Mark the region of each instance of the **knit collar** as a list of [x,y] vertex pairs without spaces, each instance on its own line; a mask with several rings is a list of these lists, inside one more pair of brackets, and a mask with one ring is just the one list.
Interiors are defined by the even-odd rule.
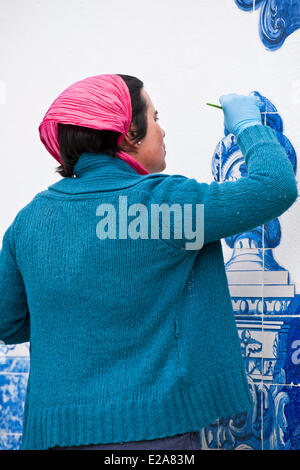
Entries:
[[125,161],[118,157],[113,157],[104,153],[99,154],[95,153],[82,153],[74,167],[74,171],[75,177],[65,177],[59,181],[48,187],[48,190],[68,194],[79,194],[121,189],[127,188],[136,184],[144,178],[153,176],[153,174],[141,175]]
[[125,161],[118,157],[113,157],[108,154],[102,153],[103,154],[91,153],[82,153],[74,167],[74,173],[77,178],[81,178],[91,174],[99,173],[99,171],[103,173],[103,176],[108,170],[110,174],[114,173],[115,174],[124,171],[136,175],[137,171],[133,168]]

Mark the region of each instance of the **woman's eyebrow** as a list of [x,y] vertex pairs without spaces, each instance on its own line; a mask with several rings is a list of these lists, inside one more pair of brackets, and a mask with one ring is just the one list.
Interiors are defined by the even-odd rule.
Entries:
[[158,111],[156,109],[155,114],[156,115],[158,115]]

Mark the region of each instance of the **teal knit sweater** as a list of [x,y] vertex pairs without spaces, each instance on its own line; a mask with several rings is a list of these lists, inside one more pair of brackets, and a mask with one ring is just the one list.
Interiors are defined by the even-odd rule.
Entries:
[[[256,125],[245,129],[237,139],[246,162],[249,175],[235,182],[205,183],[179,175],[156,174],[140,175],[123,160],[104,154],[82,153],[75,167],[76,178],[64,178],[38,194],[16,216],[4,235],[0,259],[0,339],[8,345],[30,341],[30,367],[24,412],[22,449],[45,449],[56,445],[65,446],[111,443],[161,438],[191,431],[196,431],[220,418],[251,410],[253,402],[246,376],[226,275],[220,239],[252,229],[281,215],[295,202],[298,192],[292,166],[274,131],[268,127]],[[170,239],[158,238],[98,238],[96,231],[100,219],[97,209],[100,204],[118,205],[119,196],[127,196],[127,205],[141,203],[148,207],[152,204],[204,204],[204,246],[198,250],[185,250],[186,238],[175,239],[173,223]]]

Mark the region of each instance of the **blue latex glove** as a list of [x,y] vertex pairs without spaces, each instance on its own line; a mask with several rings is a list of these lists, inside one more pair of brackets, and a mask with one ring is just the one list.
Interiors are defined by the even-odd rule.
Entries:
[[247,127],[259,124],[263,126],[260,111],[260,101],[258,97],[253,95],[248,96],[246,95],[241,95],[234,93],[233,93],[220,96],[219,101],[223,108],[224,118],[224,125],[228,132],[234,134],[236,137]]

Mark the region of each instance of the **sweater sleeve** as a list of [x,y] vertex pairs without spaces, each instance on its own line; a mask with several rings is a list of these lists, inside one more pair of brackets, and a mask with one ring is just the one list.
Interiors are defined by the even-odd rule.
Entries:
[[[179,175],[172,175],[165,178],[153,191],[153,203],[180,204],[184,215],[184,204],[191,204],[193,208],[191,218],[193,228],[201,225],[194,206],[198,204],[203,206],[202,242],[201,249],[204,244],[247,231],[266,223],[282,214],[294,203],[298,196],[297,184],[291,163],[286,152],[278,140],[275,131],[268,126],[256,125],[244,129],[238,137],[237,142],[243,154],[247,168],[247,176],[235,181],[204,183]],[[191,237],[186,237],[182,221],[181,228],[182,232],[181,237],[171,241],[182,248],[185,244],[191,242]],[[171,225],[172,235],[175,227]],[[187,224],[192,225],[190,220]],[[191,247],[187,249],[197,249]]]
[[19,344],[30,340],[30,320],[25,288],[22,276],[18,268],[15,255],[13,237],[13,224],[11,224],[6,231],[3,238],[2,247],[0,254],[0,342],[6,344]]

